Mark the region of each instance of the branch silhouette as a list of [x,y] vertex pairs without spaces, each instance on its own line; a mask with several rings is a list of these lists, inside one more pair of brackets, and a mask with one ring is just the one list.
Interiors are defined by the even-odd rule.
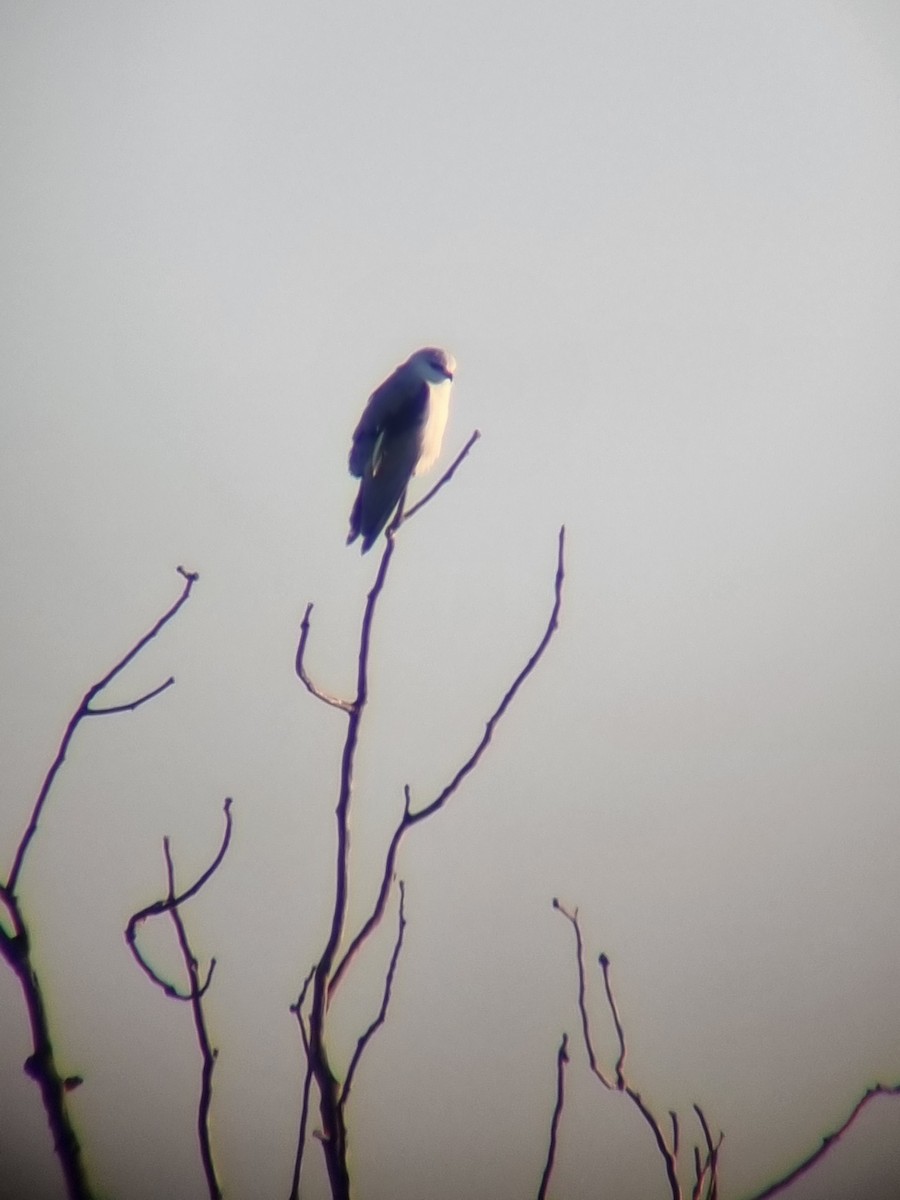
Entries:
[[[386,973],[381,1009],[373,1022],[358,1039],[342,1083],[333,1067],[327,1033],[329,1005],[353,958],[381,921],[389,899],[399,843],[408,829],[438,812],[455,793],[486,750],[495,729],[523,683],[542,656],[558,624],[564,574],[564,530],[560,531],[554,603],[549,624],[538,646],[489,719],[481,740],[450,782],[427,807],[412,812],[409,787],[404,788],[404,812],[388,846],[381,884],[373,911],[341,957],[340,952],[346,931],[350,868],[350,814],[353,789],[353,773],[361,723],[369,695],[369,660],[373,623],[403,523],[422,510],[450,480],[480,436],[476,431],[438,482],[420,502],[404,513],[405,493],[385,534],[384,547],[371,590],[367,596],[360,628],[355,697],[342,700],[319,686],[309,675],[305,663],[310,633],[311,605],[306,605],[294,664],[299,680],[317,700],[347,715],[347,727],[341,759],[336,810],[336,843],[334,899],[328,935],[313,972],[308,1016],[304,1022],[301,998],[293,1008],[297,1017],[310,1070],[318,1092],[322,1127],[319,1134],[333,1200],[350,1200],[350,1178],[347,1160],[346,1109],[356,1073],[369,1043],[386,1018],[405,929],[404,892],[401,883],[397,935]],[[299,1188],[299,1168],[295,1164],[294,1190]],[[305,1121],[305,1091],[301,1127]]]
[[[606,1089],[624,1094],[639,1112],[651,1131],[663,1163],[672,1200],[684,1200],[678,1174],[679,1124],[676,1112],[669,1112],[672,1126],[671,1141],[667,1136],[659,1119],[626,1077],[624,1068],[627,1052],[625,1033],[611,984],[609,958],[603,953],[597,959],[603,975],[606,1001],[619,1043],[619,1052],[615,1068],[615,1082],[600,1069],[594,1047],[587,1007],[583,941],[578,909],[569,910],[555,897],[552,906],[568,920],[575,934],[578,978],[578,1005],[585,1048],[591,1070]],[[701,1127],[706,1146],[705,1157],[697,1146],[694,1152],[694,1181],[691,1200],[716,1200],[718,1185],[718,1153],[724,1135],[714,1143],[705,1115],[698,1104],[693,1107]]]
[[837,1145],[871,1101],[880,1096],[900,1097],[900,1082],[890,1085],[876,1084],[868,1088],[855,1104],[846,1118],[838,1127],[822,1137],[821,1144],[795,1167],[785,1175],[758,1192],[753,1193],[749,1200],[766,1200],[784,1191],[798,1179],[805,1175]]
[[0,885],[0,897],[6,908],[12,928],[0,925],[0,955],[18,978],[30,1024],[32,1050],[24,1065],[25,1071],[38,1085],[69,1200],[91,1200],[92,1194],[78,1140],[68,1107],[68,1094],[83,1082],[80,1076],[63,1076],[58,1067],[50,1035],[50,1027],[45,998],[32,956],[32,941],[18,889],[27,854],[36,835],[54,783],[65,760],[75,734],[84,719],[136,710],[173,686],[174,676],[129,703],[98,707],[93,703],[99,695],[141,652],[173,618],[187,601],[199,576],[179,566],[177,570],[184,580],[182,591],[177,599],[131,647],[108,672],[88,689],[70,718],[33,805],[24,831],[17,846],[6,882]]
[[547,1155],[539,1187],[537,1200],[545,1200],[547,1194],[556,1156],[558,1133],[565,1102],[565,1076],[566,1068],[570,1060],[568,1052],[568,1035],[564,1033],[557,1054],[557,1081],[556,1098],[551,1121]]
[[[212,1099],[212,1083],[217,1051],[211,1044],[202,1002],[211,982],[216,963],[212,958],[205,979],[201,982],[199,963],[193,952],[180,911],[183,904],[197,894],[219,868],[230,845],[233,827],[230,797],[224,801],[225,828],[219,849],[210,865],[192,885],[180,893],[176,890],[174,865],[168,836],[163,839],[163,846],[168,890],[165,898],[145,907],[130,918],[125,931],[126,942],[135,960],[151,981],[169,997],[190,1003],[197,1041],[201,1056],[201,1082],[196,1125],[201,1160],[210,1200],[221,1200],[222,1192],[217,1176],[211,1144],[209,1122]],[[146,960],[138,947],[136,939],[139,927],[148,917],[167,914],[171,917],[188,981],[187,991],[182,992],[160,975]]]

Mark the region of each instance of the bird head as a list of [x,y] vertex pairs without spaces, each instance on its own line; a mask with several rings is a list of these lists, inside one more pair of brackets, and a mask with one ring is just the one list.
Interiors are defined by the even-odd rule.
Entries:
[[408,361],[421,377],[430,383],[438,383],[448,380],[452,380],[456,371],[456,361],[450,353],[440,348],[428,347],[415,352]]

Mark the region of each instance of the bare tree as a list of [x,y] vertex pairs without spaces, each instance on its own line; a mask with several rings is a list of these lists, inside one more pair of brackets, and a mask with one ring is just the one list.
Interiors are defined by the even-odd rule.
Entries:
[[307,606],[301,625],[295,671],[309,692],[319,701],[346,714],[347,724],[339,776],[336,812],[336,852],[333,905],[329,932],[322,952],[293,1007],[299,1025],[308,1067],[304,1088],[291,1200],[298,1196],[306,1131],[310,1078],[316,1083],[322,1127],[319,1133],[333,1200],[350,1200],[351,1190],[348,1154],[347,1106],[357,1069],[369,1043],[386,1018],[405,927],[403,883],[399,882],[398,929],[386,975],[381,1008],[373,1021],[361,1035],[342,1079],[334,1066],[329,1037],[329,1007],[358,953],[381,923],[395,885],[397,857],[406,833],[440,811],[452,798],[483,756],[497,727],[526,679],[538,664],[557,629],[563,591],[565,530],[559,532],[553,602],[544,635],[486,722],[481,738],[450,780],[430,802],[415,807],[409,785],[405,785],[403,812],[393,831],[384,858],[381,883],[371,912],[354,933],[347,933],[347,910],[350,879],[350,829],[354,766],[360,732],[369,697],[369,660],[372,630],[379,600],[386,583],[400,527],[417,513],[448,483],[479,437],[477,430],[445,473],[428,494],[405,514],[403,498],[388,530],[378,569],[363,612],[358,645],[356,695],[342,699],[316,685],[305,666],[312,604]]
[[[321,1122],[312,1134],[321,1146],[333,1200],[350,1200],[353,1184],[348,1163],[348,1106],[367,1050],[386,1021],[403,950],[407,919],[407,889],[397,873],[400,850],[408,833],[442,810],[455,796],[488,749],[497,726],[540,661],[558,629],[565,577],[565,529],[559,529],[550,612],[541,638],[488,717],[481,733],[448,782],[429,800],[415,803],[411,786],[404,784],[402,810],[387,840],[375,902],[356,928],[348,926],[348,899],[351,882],[350,839],[356,754],[369,701],[369,666],[372,631],[401,528],[447,485],[478,439],[476,432],[425,499],[403,513],[403,500],[387,533],[381,559],[365,604],[359,632],[355,695],[343,699],[315,684],[305,665],[314,606],[308,604],[301,622],[295,665],[298,678],[318,701],[344,714],[347,724],[338,773],[334,883],[330,921],[322,952],[307,974],[291,1009],[297,1023],[305,1063],[290,1197],[299,1200],[314,1088]],[[30,1025],[32,1048],[23,1068],[38,1086],[69,1200],[93,1200],[91,1188],[68,1105],[68,1095],[84,1081],[79,1075],[63,1075],[53,1048],[45,994],[35,968],[33,937],[21,898],[20,881],[31,849],[74,736],[84,719],[136,711],[174,685],[174,676],[127,703],[103,705],[97,699],[174,617],[190,597],[197,575],[178,567],[183,583],[180,595],[104,676],[88,689],[69,720],[31,810],[0,894],[6,914],[0,920],[0,954],[18,979]],[[210,1122],[217,1051],[210,1037],[204,1002],[212,982],[216,959],[203,971],[186,928],[183,910],[221,867],[232,839],[231,799],[224,802],[225,825],[217,852],[204,873],[179,891],[169,838],[163,839],[166,895],[132,915],[124,934],[139,968],[167,995],[189,1006],[199,1053],[199,1081],[196,1126],[198,1149],[209,1196],[217,1200],[225,1193],[213,1155]],[[578,912],[555,900],[553,905],[568,922],[574,934],[580,1040],[590,1070],[604,1090],[621,1095],[639,1113],[651,1135],[672,1200],[719,1200],[722,1134],[714,1135],[702,1107],[691,1106],[699,1133],[688,1157],[683,1154],[681,1121],[675,1110],[661,1116],[643,1097],[628,1073],[625,1027],[612,986],[610,960],[604,953],[597,957],[606,1011],[615,1031],[619,1051],[612,1066],[601,1064],[594,1038],[583,933]],[[335,1061],[329,1008],[362,950],[392,910],[396,920],[391,950],[383,969],[380,1003],[358,1035],[343,1070]],[[840,1124],[790,1170],[749,1199],[765,1200],[782,1193],[819,1164],[875,1098],[900,1095],[900,1082],[868,1086]],[[139,931],[146,919],[169,916],[185,972],[186,984],[178,986],[155,968],[138,945]],[[566,1103],[566,1079],[573,1051],[569,1033],[563,1033],[556,1055],[556,1088],[537,1200],[549,1197]]]
[[93,1194],[86,1173],[79,1143],[67,1104],[67,1094],[84,1081],[80,1076],[61,1076],[54,1052],[45,998],[34,964],[32,938],[19,892],[20,878],[55,782],[77,730],[85,719],[135,711],[175,684],[171,676],[157,687],[127,703],[105,706],[96,703],[98,697],[163,629],[187,601],[198,576],[179,566],[184,583],[180,596],[107,673],[87,690],[71,717],[31,810],[27,824],[17,846],[6,882],[0,885],[0,895],[9,916],[11,929],[0,923],[0,953],[19,981],[31,1028],[32,1052],[25,1063],[25,1071],[38,1085],[68,1195],[73,1200],[90,1200]]

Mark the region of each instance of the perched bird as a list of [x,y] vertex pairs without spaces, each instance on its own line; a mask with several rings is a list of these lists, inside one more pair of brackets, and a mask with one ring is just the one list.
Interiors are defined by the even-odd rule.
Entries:
[[425,348],[417,351],[398,367],[371,395],[353,435],[349,459],[350,473],[362,481],[350,516],[349,545],[362,535],[362,552],[368,551],[384,528],[401,499],[411,478],[428,470],[437,459],[448,418],[450,394],[457,363],[452,355],[439,348]]

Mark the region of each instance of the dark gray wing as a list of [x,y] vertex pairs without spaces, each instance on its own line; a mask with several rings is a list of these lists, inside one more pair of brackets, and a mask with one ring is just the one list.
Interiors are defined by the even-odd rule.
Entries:
[[349,456],[349,470],[352,475],[361,479],[370,463],[378,440],[383,433],[402,430],[406,425],[423,423],[428,397],[428,387],[405,363],[400,367],[371,394],[354,433]]
[[420,456],[422,428],[427,415],[429,392],[427,383],[398,371],[372,394],[354,434],[349,460],[350,472],[362,479],[351,514],[348,544],[361,535],[363,552],[369,549],[388,522],[406,487]]

